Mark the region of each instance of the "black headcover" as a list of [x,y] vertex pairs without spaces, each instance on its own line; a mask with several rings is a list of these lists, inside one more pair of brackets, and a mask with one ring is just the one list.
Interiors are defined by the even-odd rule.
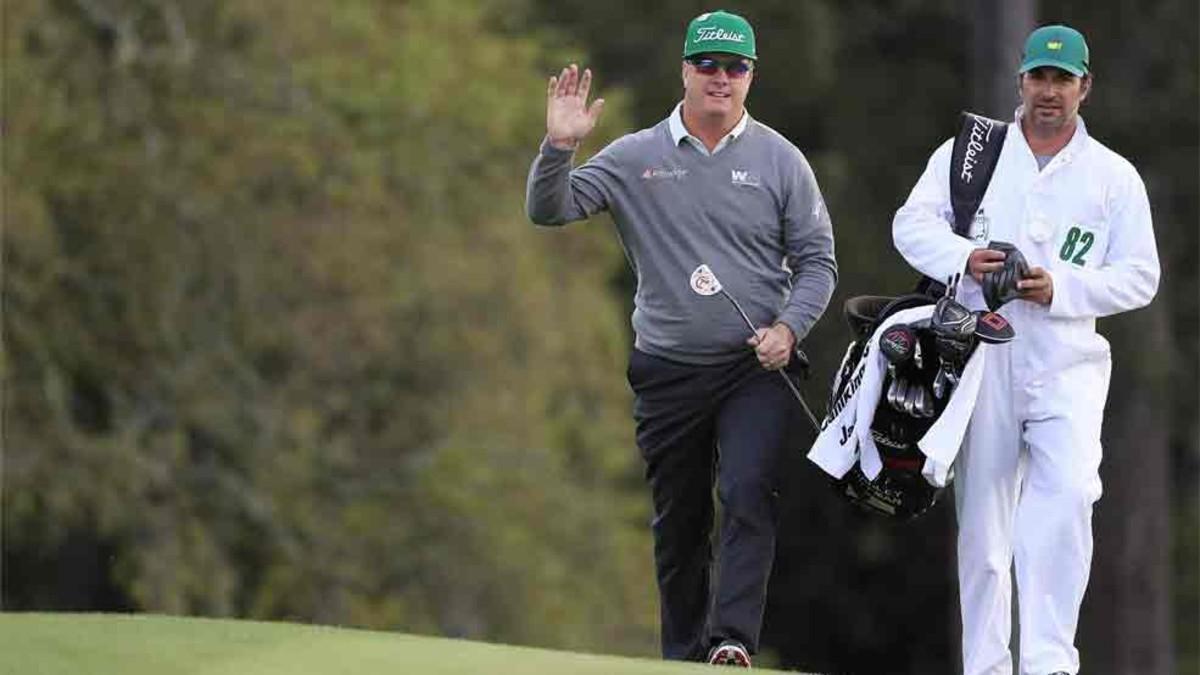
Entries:
[[1020,292],[1017,286],[1018,282],[1027,276],[1029,267],[1022,253],[1011,243],[1000,241],[993,241],[988,244],[988,249],[1004,252],[1006,256],[1001,270],[984,273],[982,281],[982,289],[985,300],[990,310],[994,311],[998,309],[1004,304],[1020,296]]

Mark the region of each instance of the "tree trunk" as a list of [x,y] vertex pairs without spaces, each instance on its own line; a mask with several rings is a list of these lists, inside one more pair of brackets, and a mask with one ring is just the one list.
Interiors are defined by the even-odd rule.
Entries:
[[1103,431],[1104,455],[1101,471],[1105,494],[1096,506],[1093,524],[1095,540],[1092,574],[1082,613],[1078,640],[1084,672],[1115,675],[1167,675],[1174,672],[1170,602],[1170,490],[1168,441],[1170,427],[1166,361],[1170,352],[1168,304],[1161,298],[1148,309],[1110,321],[1103,326],[1113,345],[1114,367]]
[[972,19],[972,107],[974,112],[1005,121],[1009,120],[1019,101],[1016,72],[1019,65],[1024,39],[1035,26],[1038,4],[1036,0],[974,0]]

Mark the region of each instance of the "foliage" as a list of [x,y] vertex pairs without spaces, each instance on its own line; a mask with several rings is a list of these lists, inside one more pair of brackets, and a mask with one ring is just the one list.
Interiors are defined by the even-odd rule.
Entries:
[[[355,0],[320,4],[267,0],[9,0],[4,14],[4,597],[7,608],[121,609],[313,621],[593,650],[651,654],[657,622],[647,514],[622,371],[628,343],[629,275],[603,218],[559,232],[529,227],[522,212],[524,177],[542,132],[545,77],[570,59],[594,66],[607,111],[581,158],[625,131],[655,124],[678,99],[680,30],[705,5],[673,0],[638,7],[569,0]],[[907,291],[914,279],[889,244],[891,216],[968,99],[972,7],[946,0],[761,2],[726,5],[755,22],[762,56],[749,104],[753,114],[797,143],[812,160],[835,223],[841,279],[829,311],[805,342],[817,375],[804,388],[817,411],[849,336],[838,314],[849,296]],[[1103,325],[1135,391],[1110,395],[1110,411],[1163,400],[1162,418],[1123,421],[1168,425],[1175,529],[1175,594],[1180,668],[1195,665],[1196,543],[1197,269],[1196,4],[1174,0],[1103,3],[1045,0],[1040,18],[1080,25],[1093,43],[1098,90],[1084,111],[1091,131],[1137,164],[1150,190],[1165,273],[1158,305]],[[950,498],[912,527],[895,527],[847,509],[797,451],[788,468],[784,524],[763,637],[782,663],[846,672],[944,672],[957,654]]]
[[629,393],[619,380],[626,336],[605,284],[624,260],[606,232],[538,233],[522,216],[523,177],[537,142],[542,113],[539,42],[492,34],[475,2],[357,0],[317,7],[287,2],[79,2],[11,3],[7,169],[13,177],[5,236],[7,416],[5,492],[9,604],[39,606],[59,593],[37,568],[81,538],[113,552],[101,577],[129,607],[159,612],[297,619],[583,648],[649,651],[654,643],[646,515],[626,415]]

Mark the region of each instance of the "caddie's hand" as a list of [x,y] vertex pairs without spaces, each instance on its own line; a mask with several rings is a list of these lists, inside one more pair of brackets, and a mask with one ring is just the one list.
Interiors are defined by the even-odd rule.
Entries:
[[983,274],[989,272],[993,272],[998,271],[1003,268],[1003,262],[1007,256],[1003,253],[1004,252],[983,248],[973,250],[968,259],[967,266],[968,273],[978,282],[982,282]]
[[1025,278],[1017,283],[1021,294],[1021,299],[1044,305],[1051,304],[1053,297],[1053,282],[1051,274],[1042,267],[1032,267]]
[[786,324],[778,323],[769,328],[761,328],[756,331],[756,335],[748,339],[747,343],[755,348],[756,355],[761,365],[768,370],[778,370],[787,366],[790,361],[791,355],[796,342],[795,337],[791,330]]
[[590,69],[585,69],[580,77],[577,64],[571,64],[562,70],[558,76],[550,78],[547,91],[547,134],[550,144],[559,149],[575,149],[579,143],[594,127],[603,108],[604,100],[600,97],[587,106],[587,99],[591,85],[592,75]]

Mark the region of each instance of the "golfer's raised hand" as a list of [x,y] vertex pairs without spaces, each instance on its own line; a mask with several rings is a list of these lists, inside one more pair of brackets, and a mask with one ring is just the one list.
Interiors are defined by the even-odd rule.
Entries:
[[562,149],[575,149],[580,141],[593,129],[603,108],[604,100],[599,98],[587,106],[587,100],[592,78],[590,69],[585,69],[581,76],[575,63],[563,69],[558,76],[550,78],[547,93],[547,135],[550,143],[555,147]]

